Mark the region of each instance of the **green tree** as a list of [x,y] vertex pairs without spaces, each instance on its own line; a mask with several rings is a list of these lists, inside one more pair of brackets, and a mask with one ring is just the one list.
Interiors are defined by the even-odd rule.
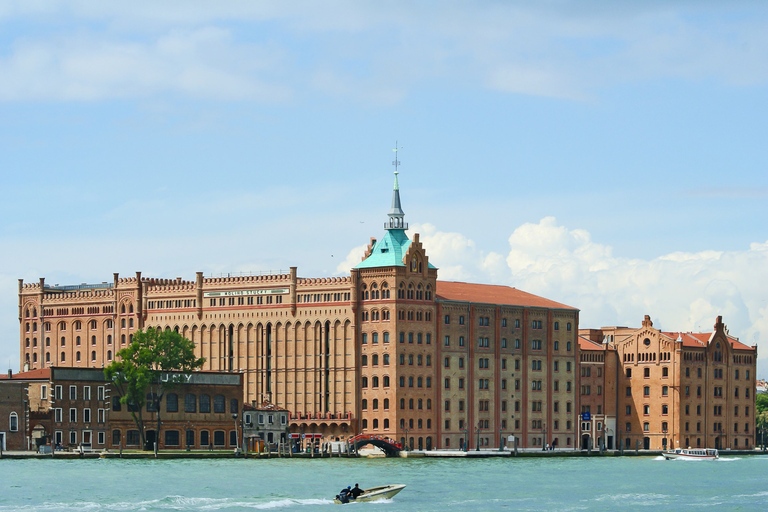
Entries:
[[[147,409],[156,411],[156,440],[160,440],[161,412],[161,403],[166,391],[177,385],[182,375],[169,372],[188,372],[200,369],[205,360],[194,355],[194,343],[172,330],[157,330],[150,328],[145,331],[141,330],[134,334],[133,341],[129,346],[119,351],[116,358],[104,371],[105,376],[112,384],[120,398],[120,402],[129,410],[139,432],[142,447],[146,445],[145,422],[143,415],[144,407],[148,405]],[[157,453],[157,443],[154,452]]]
[[756,394],[756,407],[757,411],[756,418],[756,432],[758,436],[758,441],[765,447],[765,438],[768,433],[768,394],[764,393]]

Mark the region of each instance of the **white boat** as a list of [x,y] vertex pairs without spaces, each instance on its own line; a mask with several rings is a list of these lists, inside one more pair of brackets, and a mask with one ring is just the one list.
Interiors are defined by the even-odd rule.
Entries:
[[[348,502],[366,502],[392,498],[394,496],[407,486],[400,484],[395,484],[393,485],[388,485],[369,488],[364,490],[362,494],[355,499],[349,499]],[[334,500],[334,504],[343,504],[338,494]]]
[[715,460],[719,458],[718,450],[706,448],[707,449],[679,449],[664,451],[661,453],[666,460],[674,460],[678,459],[683,460]]

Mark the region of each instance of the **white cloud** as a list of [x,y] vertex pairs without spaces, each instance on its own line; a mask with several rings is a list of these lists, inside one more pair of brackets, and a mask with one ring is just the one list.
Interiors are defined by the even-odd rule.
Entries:
[[82,35],[44,40],[19,40],[15,42],[12,53],[0,61],[0,100],[70,100],[83,101],[143,97],[159,94],[182,94],[186,96],[234,100],[286,101],[292,94],[289,88],[276,83],[275,79],[282,58],[280,50],[266,45],[261,46],[234,42],[230,31],[216,27],[202,27],[191,30],[172,30],[147,41],[138,41],[93,35]]
[[[411,90],[424,84],[440,83],[493,89],[509,93],[576,99],[590,98],[603,87],[661,79],[712,80],[738,87],[767,84],[768,72],[762,64],[768,57],[768,34],[765,8],[750,4],[716,6],[685,3],[617,7],[600,3],[566,3],[556,9],[541,4],[517,2],[480,4],[448,3],[437,11],[431,3],[394,2],[259,2],[237,1],[191,4],[187,2],[24,2],[0,5],[0,23],[47,24],[57,20],[57,30],[11,41],[0,63],[0,100],[89,100],[142,97],[155,94],[178,93],[186,96],[243,100],[284,101],[301,90],[381,104],[400,102]],[[86,36],[81,35],[84,26],[94,29]],[[270,41],[259,46],[254,40]]]
[[610,247],[593,241],[587,231],[561,226],[553,217],[545,217],[540,222],[521,225],[509,237],[509,252],[506,257],[479,249],[473,240],[459,233],[441,232],[432,224],[413,225],[409,236],[418,231],[431,263],[439,268],[438,275],[441,280],[457,280],[508,285],[579,308],[581,328],[614,325],[638,326],[645,314],[649,314],[657,327],[669,330],[692,331],[710,331],[717,315],[722,315],[731,333],[750,346],[768,336],[768,303],[764,285],[768,280],[768,243],[755,243],[745,250],[711,250],[695,253],[675,252],[647,260],[614,256]]

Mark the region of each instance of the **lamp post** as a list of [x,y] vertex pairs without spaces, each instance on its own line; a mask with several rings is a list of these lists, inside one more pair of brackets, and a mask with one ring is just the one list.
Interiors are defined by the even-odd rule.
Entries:
[[542,451],[546,451],[546,444],[547,446],[546,439],[546,423],[544,423],[543,426],[543,434],[542,447]]
[[481,426],[481,422],[478,422],[478,424],[476,428],[476,436],[477,440],[476,445],[476,451],[479,451],[480,449],[480,436]]
[[499,430],[499,450],[500,452],[503,451],[503,446],[504,446],[503,442],[503,438],[502,434],[503,430],[502,426],[500,423]]
[[407,451],[409,450],[408,436],[409,428],[407,427],[404,428],[405,433],[405,437],[404,450]]
[[238,422],[238,414],[236,413],[232,413],[232,416],[234,423],[236,438],[236,442],[235,455],[236,457],[239,453],[240,449],[239,441]]
[[468,439],[469,432],[468,423],[465,423],[464,426],[465,437],[464,444],[464,452],[468,452],[468,448],[469,438]]

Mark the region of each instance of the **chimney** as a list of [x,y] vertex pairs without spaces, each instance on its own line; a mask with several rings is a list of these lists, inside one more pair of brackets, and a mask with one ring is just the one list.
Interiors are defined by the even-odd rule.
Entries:
[[13,375],[13,373],[12,369],[8,369],[8,379],[12,379]]

